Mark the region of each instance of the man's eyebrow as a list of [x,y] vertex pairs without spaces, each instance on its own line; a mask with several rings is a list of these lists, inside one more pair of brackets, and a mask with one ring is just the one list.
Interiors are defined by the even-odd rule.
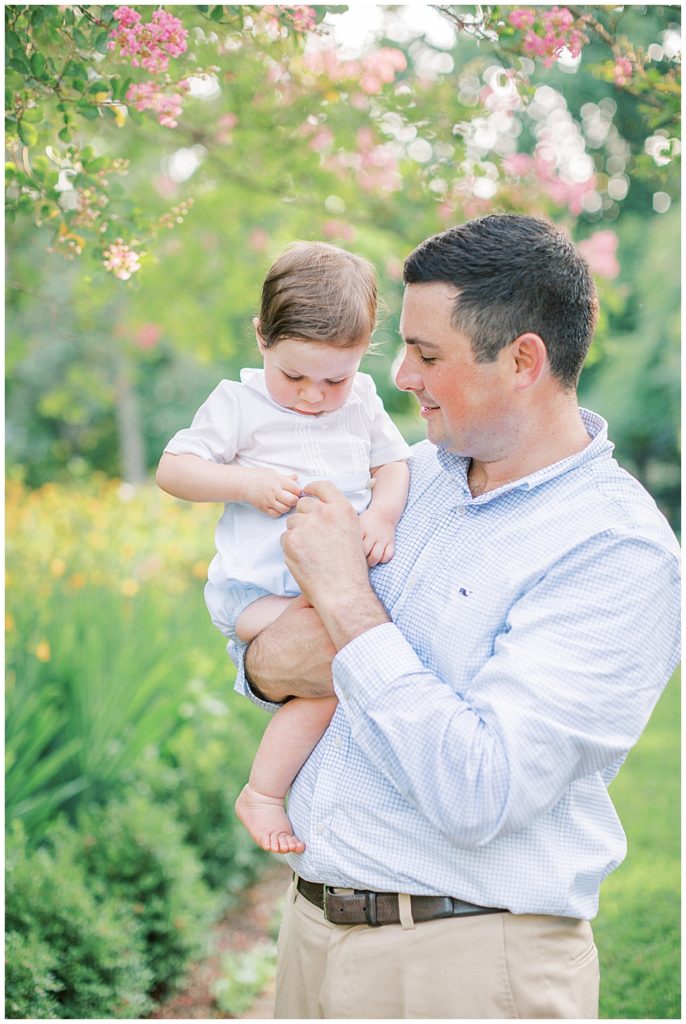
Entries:
[[433,342],[419,338],[405,338],[404,340],[405,344],[410,345],[419,345],[425,348],[436,350],[440,347]]

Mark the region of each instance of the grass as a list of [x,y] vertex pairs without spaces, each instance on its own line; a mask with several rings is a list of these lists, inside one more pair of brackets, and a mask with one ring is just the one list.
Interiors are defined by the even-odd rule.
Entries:
[[678,673],[671,681],[656,708],[647,729],[609,789],[628,838],[627,860],[602,884],[599,915],[593,923],[601,964],[600,1016],[605,1019],[680,1019],[680,682]]

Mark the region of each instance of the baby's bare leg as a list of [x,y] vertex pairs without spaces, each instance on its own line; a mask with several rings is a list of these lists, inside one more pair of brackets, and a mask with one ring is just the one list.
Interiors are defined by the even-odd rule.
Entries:
[[302,853],[306,845],[294,835],[283,805],[286,794],[293,780],[329,724],[337,705],[336,697],[314,699],[294,698],[280,708],[267,726],[254,761],[249,781],[236,801],[236,813],[255,841],[265,849],[275,853]]
[[259,633],[273,622],[286,608],[293,598],[284,596],[269,594],[251,603],[242,611],[236,623],[236,633],[243,642],[250,643]]

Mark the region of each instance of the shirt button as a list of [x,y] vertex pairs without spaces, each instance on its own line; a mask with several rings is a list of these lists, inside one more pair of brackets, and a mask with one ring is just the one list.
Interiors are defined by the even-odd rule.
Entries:
[[341,749],[342,745],[342,740],[338,737],[336,737],[333,742],[335,749]]
[[316,826],[314,830],[315,834],[320,835],[324,834],[325,830],[325,826],[322,824],[320,824]]

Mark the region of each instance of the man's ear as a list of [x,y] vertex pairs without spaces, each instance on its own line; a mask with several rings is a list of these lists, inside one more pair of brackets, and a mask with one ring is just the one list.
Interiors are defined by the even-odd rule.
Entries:
[[548,363],[548,355],[546,346],[543,340],[539,335],[532,332],[526,332],[515,339],[511,344],[512,355],[516,378],[516,386],[518,390],[523,390],[538,382]]

